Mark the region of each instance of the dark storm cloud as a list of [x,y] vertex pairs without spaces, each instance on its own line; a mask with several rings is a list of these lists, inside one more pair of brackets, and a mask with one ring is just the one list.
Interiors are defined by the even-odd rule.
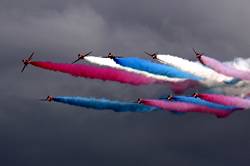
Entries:
[[113,99],[129,100],[133,101],[138,97],[156,97],[169,94],[168,89],[163,85],[137,87],[109,82],[76,78],[57,73],[48,72],[29,66],[25,73],[20,74],[20,60],[34,49],[37,53],[33,59],[42,60],[54,60],[64,62],[71,62],[79,51],[86,50],[94,50],[95,55],[101,56],[110,51],[120,55],[127,56],[133,55],[147,57],[142,54],[144,50],[171,54],[193,59],[192,47],[196,47],[221,60],[230,60],[238,56],[248,58],[250,42],[249,1],[220,0],[216,1],[195,0],[183,1],[179,0],[171,1],[160,0],[152,1],[125,1],[117,0],[101,1],[93,0],[86,1],[70,0],[39,1],[30,0],[14,1],[0,0],[0,18],[1,72],[2,78],[0,84],[1,97],[0,122],[0,165],[130,165],[249,165],[249,142],[250,138],[248,112],[239,112],[224,120],[218,120],[210,116],[194,114],[182,116],[178,116],[159,112],[145,114],[102,112],[67,106],[53,103],[49,104],[40,102],[36,100],[47,95],[71,95],[105,97]]
[[104,54],[105,49],[127,54],[135,53],[139,54],[142,49],[154,50],[158,50],[162,52],[172,52],[190,57],[192,56],[191,47],[197,47],[203,49],[211,54],[228,55],[228,59],[238,53],[246,58],[249,45],[249,23],[248,18],[249,12],[247,8],[249,2],[245,1],[236,2],[234,1],[198,1],[194,0],[190,1],[171,1],[167,2],[158,0],[150,2],[138,1],[134,2],[124,1],[110,1],[106,2],[92,1],[86,1],[82,2],[78,1],[67,2],[57,1],[43,1],[39,2],[29,1],[20,2],[11,4],[6,1],[2,6],[3,20],[6,18],[3,29],[8,28],[7,32],[3,31],[5,35],[4,39],[8,39],[11,44],[19,43],[23,36],[32,39],[28,41],[31,48],[41,48],[41,45],[53,48],[53,46],[63,47],[66,50],[81,50],[89,47],[96,50],[98,54]]

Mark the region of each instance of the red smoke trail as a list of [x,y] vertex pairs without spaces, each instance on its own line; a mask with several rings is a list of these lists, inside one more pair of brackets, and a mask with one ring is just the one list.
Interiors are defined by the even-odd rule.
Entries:
[[198,97],[205,100],[216,103],[230,106],[233,106],[241,108],[250,108],[250,100],[241,98],[239,97],[228,96],[217,94],[197,94],[197,98]]
[[223,74],[227,76],[238,78],[244,80],[250,80],[250,71],[247,71],[239,70],[235,68],[228,65],[224,64],[220,62],[215,59],[202,55],[201,55],[200,59],[199,57],[200,62],[214,70],[219,73]]
[[214,109],[204,106],[202,106],[195,104],[180,102],[175,102],[163,100],[149,99],[141,99],[140,102],[146,105],[159,107],[160,108],[166,111],[170,111],[185,112],[192,112],[209,113],[215,115],[219,118],[222,118],[227,116],[231,114],[232,112],[233,111],[229,111]]
[[34,66],[49,70],[62,72],[65,73],[70,74],[77,77],[84,77],[94,79],[108,80],[115,81],[122,83],[126,83],[134,85],[141,85],[152,84],[158,82],[163,82],[152,78],[146,77],[142,75],[134,73],[132,73],[120,70],[106,67],[97,67],[89,65],[81,64],[70,64],[58,63],[48,62],[34,61],[30,63]]

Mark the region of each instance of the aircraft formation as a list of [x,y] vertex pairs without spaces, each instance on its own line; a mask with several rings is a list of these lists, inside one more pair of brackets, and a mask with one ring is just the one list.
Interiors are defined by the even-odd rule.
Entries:
[[[78,54],[77,59],[70,63],[60,63],[44,61],[33,61],[34,52],[26,59],[21,60],[24,65],[21,71],[22,73],[28,65],[32,65],[47,70],[65,73],[73,76],[94,79],[99,79],[105,81],[114,81],[122,83],[129,84],[136,86],[154,84],[163,84],[168,86],[171,91],[178,95],[169,95],[165,97],[160,97],[155,99],[151,98],[140,98],[136,101],[120,101],[104,99],[98,99],[90,97],[66,96],[49,96],[45,99],[41,99],[41,101],[56,102],[100,110],[112,110],[116,112],[140,112],[163,111],[171,112],[177,114],[183,114],[189,112],[195,112],[212,114],[219,118],[223,118],[228,116],[235,111],[244,111],[250,108],[250,95],[248,90],[250,90],[250,60],[238,59],[237,62],[224,63],[208,56],[193,49],[193,50],[198,61],[194,61],[167,54],[152,53],[145,52],[145,54],[151,57],[153,61],[136,57],[120,57],[110,53],[106,56],[101,57],[91,56],[92,51]],[[196,89],[202,86],[204,92],[186,96],[182,94],[189,89]],[[91,64],[79,64],[83,59]],[[234,94],[229,93],[234,90]]]

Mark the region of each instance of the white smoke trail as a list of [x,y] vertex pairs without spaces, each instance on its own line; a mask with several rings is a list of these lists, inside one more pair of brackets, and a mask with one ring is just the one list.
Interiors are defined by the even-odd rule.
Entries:
[[175,78],[171,78],[164,76],[153,74],[147,72],[134,69],[127,67],[122,66],[118,64],[113,60],[110,58],[101,57],[91,56],[87,56],[83,58],[85,59],[85,60],[91,63],[103,66],[106,66],[118,69],[123,70],[130,72],[131,72],[144,75],[144,76],[154,78],[160,80],[171,82],[178,82],[183,81],[186,79]]
[[217,85],[222,85],[226,82],[229,82],[233,80],[233,78],[231,77],[225,76],[216,72],[211,69],[204,66],[198,62],[189,61],[189,60],[182,58],[174,56],[167,54],[166,55],[158,54],[156,57],[158,61],[162,63],[167,64],[180,69],[186,72],[188,72],[197,76],[201,77],[205,79],[202,83],[209,87]]

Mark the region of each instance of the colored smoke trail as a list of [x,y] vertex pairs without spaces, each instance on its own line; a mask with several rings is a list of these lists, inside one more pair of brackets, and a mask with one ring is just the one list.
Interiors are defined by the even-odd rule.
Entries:
[[204,100],[203,100],[199,98],[192,97],[186,96],[173,96],[171,100],[173,101],[180,102],[190,103],[204,106],[215,109],[226,110],[231,111],[238,110],[243,107],[237,107],[233,106],[223,105],[222,103],[218,104]]
[[216,72],[209,68],[197,62],[190,61],[186,59],[170,55],[166,54],[166,55],[157,54],[156,57],[159,62],[169,65],[170,65],[186,72],[188,72],[194,75],[205,79],[203,82],[204,84],[208,86],[212,86],[220,84],[223,84],[224,82],[228,82],[232,81],[233,78],[232,77],[228,77]]
[[245,99],[238,97],[228,96],[217,94],[197,94],[197,98],[198,97],[205,100],[212,102],[226,105],[231,106],[239,107],[243,108],[247,109],[245,108],[250,108],[250,100]]
[[170,82],[156,79],[144,76],[140,74],[125,71],[113,68],[107,67],[99,67],[83,64],[67,64],[63,63],[43,62],[31,62],[30,64],[44,69],[66,73],[78,77],[84,77],[93,79],[97,79],[115,81],[122,83],[125,83],[135,85],[145,85],[157,83],[164,83],[169,86],[175,93],[181,93],[185,91],[186,89],[198,86],[198,83],[194,81],[190,80],[186,80],[179,82]]
[[53,101],[67,104],[77,106],[88,108],[96,109],[101,110],[105,110],[107,109],[112,110],[116,112],[150,112],[154,111],[159,110],[159,109],[155,107],[138,104],[139,103],[128,102],[114,101],[106,99],[100,99],[92,98],[80,97],[60,96],[56,96],[58,97],[53,97]]
[[186,79],[175,78],[171,78],[166,76],[158,75],[143,71],[134,69],[132,68],[126,67],[116,63],[113,59],[109,58],[101,57],[89,56],[84,57],[84,59],[91,63],[103,66],[106,66],[118,69],[124,70],[126,71],[135,73],[145,75],[143,76],[150,77],[156,79],[157,79],[170,82],[178,82],[183,81]]
[[117,63],[123,66],[124,66],[139,70],[144,71],[155,74],[175,78],[180,78],[194,80],[199,81],[203,79],[203,78],[198,77],[186,72],[180,70],[174,67],[163,64],[160,64],[156,63],[146,60],[140,58],[132,57],[123,57],[121,58],[117,57],[113,60]]
[[43,62],[37,61],[35,62],[31,62],[30,64],[34,65],[34,66],[49,70],[62,72],[65,73],[70,74],[77,77],[84,77],[93,79],[97,79],[115,81],[122,83],[126,83],[134,85],[143,85],[156,83],[160,83],[160,81],[155,79],[146,77],[142,75],[134,73],[130,73],[125,71],[115,69],[106,67],[98,67],[89,65],[81,64],[82,65],[74,64],[57,63],[49,62]]
[[121,66],[121,65],[116,63],[113,59],[109,58],[100,57],[90,56],[86,56],[85,59],[86,60],[91,63],[96,64],[103,66],[106,66],[131,72],[144,75],[144,76],[159,80],[166,81],[164,82],[169,83],[170,89],[176,93],[179,94],[183,93],[186,90],[190,88],[198,87],[200,83],[192,80],[189,80],[177,78],[173,78],[161,75],[154,74],[147,72],[139,70],[138,70],[128,67]]
[[249,71],[241,70],[238,69],[222,63],[217,60],[210,57],[209,57],[202,55],[199,60],[200,60],[200,62],[209,67],[217,72],[218,72],[227,76],[238,78],[243,80],[247,80],[250,81],[250,69]]
[[194,112],[205,113],[209,113],[214,115],[218,117],[218,118],[222,118],[227,116],[231,114],[232,112],[233,111],[228,111],[216,109],[210,108],[208,107],[195,104],[188,103],[182,102],[173,102],[164,100],[148,99],[141,99],[141,103],[146,105],[158,107],[166,111],[170,111],[173,110],[179,112]]

